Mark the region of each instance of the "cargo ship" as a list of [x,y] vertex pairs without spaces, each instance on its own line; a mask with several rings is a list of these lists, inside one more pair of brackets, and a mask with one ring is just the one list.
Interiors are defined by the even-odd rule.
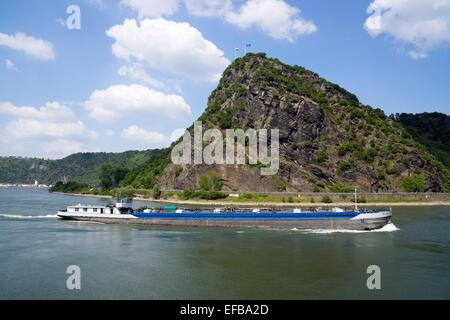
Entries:
[[175,206],[170,206],[150,208],[146,207],[133,209],[132,204],[132,199],[117,199],[114,203],[104,206],[88,206],[80,205],[70,206],[56,214],[62,219],[97,222],[142,225],[141,224],[204,227],[243,228],[284,229],[333,229],[356,230],[372,230],[379,229],[391,222],[392,214],[391,209],[381,210],[359,210],[356,205],[350,211],[335,207],[329,210],[323,210],[319,208],[295,208],[291,209],[273,208],[235,208],[231,207],[213,208],[183,208]]

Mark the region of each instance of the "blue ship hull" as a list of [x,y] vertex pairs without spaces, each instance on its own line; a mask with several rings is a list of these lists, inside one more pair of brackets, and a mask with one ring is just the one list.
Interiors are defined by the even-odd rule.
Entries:
[[325,212],[302,212],[298,213],[288,212],[258,213],[250,212],[240,212],[236,213],[222,212],[183,212],[179,213],[171,212],[140,212],[132,213],[135,217],[140,218],[165,219],[351,219],[365,212],[362,211],[355,212]]

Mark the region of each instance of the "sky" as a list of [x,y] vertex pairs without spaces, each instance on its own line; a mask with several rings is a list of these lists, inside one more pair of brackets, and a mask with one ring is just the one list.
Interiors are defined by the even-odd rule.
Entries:
[[57,159],[76,152],[141,150],[168,146],[205,110],[209,94],[217,85],[222,73],[235,57],[244,55],[245,51],[262,52],[287,64],[303,66],[357,95],[362,103],[384,110],[386,114],[399,113],[439,112],[450,114],[450,0],[136,0],[0,0],[0,156],[39,157]]

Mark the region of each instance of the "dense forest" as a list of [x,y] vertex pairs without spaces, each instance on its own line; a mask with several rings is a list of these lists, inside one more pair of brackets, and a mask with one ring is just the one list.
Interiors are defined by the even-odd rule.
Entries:
[[104,163],[108,162],[115,168],[121,168],[130,170],[146,162],[153,154],[157,154],[162,151],[156,148],[155,150],[135,151],[128,151],[120,153],[106,153],[102,152],[92,153],[76,153],[62,159],[56,160],[48,160],[37,158],[0,157],[0,182],[7,183],[33,183],[36,179],[40,183],[49,184],[53,184],[59,181],[67,181],[71,180],[82,183],[86,183],[94,186],[100,183],[98,176],[100,166]]
[[440,113],[435,112],[431,113],[408,114],[406,113],[396,114],[391,116],[394,120],[402,124],[415,141],[419,142],[431,153],[435,156],[450,170],[450,116]]

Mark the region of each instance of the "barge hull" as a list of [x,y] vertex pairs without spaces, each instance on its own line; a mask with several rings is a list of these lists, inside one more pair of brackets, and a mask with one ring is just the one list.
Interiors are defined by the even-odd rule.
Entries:
[[334,218],[326,219],[184,219],[178,218],[174,219],[166,218],[113,218],[74,216],[58,215],[63,219],[104,223],[139,225],[161,225],[178,226],[201,227],[243,228],[278,229],[313,229],[371,230],[380,229],[391,221],[391,216],[367,219],[350,219],[344,218],[332,219]]

